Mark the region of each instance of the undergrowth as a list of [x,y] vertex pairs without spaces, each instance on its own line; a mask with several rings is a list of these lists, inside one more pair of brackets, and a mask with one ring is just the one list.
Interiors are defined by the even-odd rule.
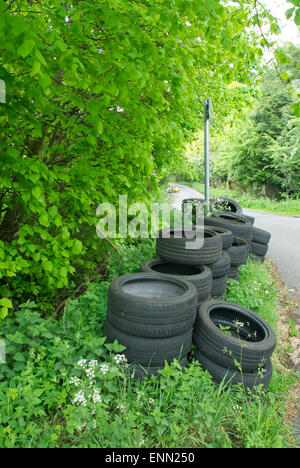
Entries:
[[[143,447],[194,447],[234,448],[241,447],[290,447],[292,430],[285,421],[284,406],[290,388],[294,383],[294,377],[275,368],[267,393],[259,389],[254,395],[248,395],[239,387],[224,388],[214,384],[208,372],[203,371],[198,362],[191,361],[187,368],[182,369],[177,361],[170,365],[166,365],[160,376],[138,381],[132,379],[131,370],[122,354],[124,347],[118,343],[108,344],[103,335],[103,325],[107,311],[107,294],[110,282],[115,277],[126,273],[139,271],[140,263],[155,256],[154,242],[150,240],[129,248],[121,248],[122,260],[115,251],[108,261],[108,277],[90,285],[86,293],[74,300],[69,301],[63,315],[59,321],[44,318],[33,302],[25,303],[14,316],[6,319],[0,329],[0,338],[6,341],[7,363],[0,366],[0,447],[106,447],[110,448]],[[276,288],[267,267],[249,260],[245,267],[240,268],[240,283],[230,280],[227,295],[228,300],[252,309],[274,326],[276,322]]]

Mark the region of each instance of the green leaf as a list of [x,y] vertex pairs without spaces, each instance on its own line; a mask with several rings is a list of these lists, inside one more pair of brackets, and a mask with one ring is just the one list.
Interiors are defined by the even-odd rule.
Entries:
[[289,19],[293,16],[295,9],[296,8],[291,8],[287,10],[285,14],[287,19]]
[[25,358],[23,354],[19,352],[15,354],[14,357],[15,361],[22,362],[26,361],[25,360]]
[[291,78],[290,74],[288,72],[284,72],[281,74],[281,78],[284,80],[287,80]]
[[33,188],[32,191],[33,196],[38,200],[40,200],[42,196],[42,192],[40,187],[38,186],[37,186]]
[[6,308],[13,308],[12,302],[9,299],[5,298],[1,298],[0,301],[0,305]]
[[53,266],[52,262],[48,261],[47,261],[43,263],[43,269],[44,267],[45,271],[50,272],[52,272],[53,268]]
[[35,43],[32,39],[28,39],[23,42],[23,44],[19,47],[18,52],[18,54],[25,58],[31,53],[35,45]]
[[39,220],[40,224],[41,224],[46,227],[48,227],[50,225],[48,215],[47,213],[43,213],[39,218]]
[[102,120],[97,120],[95,123],[96,131],[97,129],[97,134],[99,135],[103,133],[103,124]]

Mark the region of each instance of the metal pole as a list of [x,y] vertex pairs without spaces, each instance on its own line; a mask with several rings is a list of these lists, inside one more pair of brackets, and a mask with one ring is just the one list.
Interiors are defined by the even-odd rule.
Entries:
[[208,101],[205,101],[205,129],[204,127],[205,133],[205,200],[207,204],[209,204],[210,198],[210,163],[209,142],[209,132],[210,128],[209,117],[209,105]]

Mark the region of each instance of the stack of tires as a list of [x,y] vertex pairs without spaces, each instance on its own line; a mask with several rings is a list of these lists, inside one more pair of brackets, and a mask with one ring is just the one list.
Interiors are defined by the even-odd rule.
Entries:
[[129,363],[134,363],[134,373],[137,378],[147,375],[157,374],[159,370],[164,367],[165,361],[170,362],[178,358],[183,368],[187,363],[187,355],[190,351],[192,342],[192,333],[197,311],[198,295],[196,288],[192,283],[176,277],[165,276],[152,273],[136,273],[119,277],[111,283],[108,296],[108,315],[104,325],[104,333],[109,343],[116,341],[126,347],[124,353]]
[[262,262],[262,264],[265,260],[266,255],[268,251],[270,239],[271,239],[271,234],[268,232],[264,230],[254,227],[253,232],[251,244],[251,252],[254,258]]
[[206,217],[204,222],[208,225],[222,227],[231,231],[236,238],[242,239],[250,245],[252,239],[253,223],[243,215],[238,214],[234,214],[226,212],[216,212],[210,217]]
[[239,266],[246,263],[249,252],[255,250],[256,255],[263,258],[270,239],[270,234],[253,227],[254,219],[243,215],[240,206],[233,200],[227,199],[231,211],[214,212],[212,217],[204,217],[204,227],[178,228],[171,228],[160,230],[156,243],[156,251],[159,258],[146,261],[140,266],[140,272],[119,277],[111,283],[108,296],[108,313],[104,328],[104,333],[110,343],[116,341],[126,347],[124,353],[134,372],[136,378],[155,375],[164,367],[165,363],[178,359],[182,367],[186,366],[193,341],[196,347],[195,357],[212,375],[216,382],[242,382],[245,387],[252,388],[260,383],[267,386],[272,374],[272,367],[270,359],[276,343],[274,332],[259,316],[237,305],[217,300],[211,303],[211,298],[218,299],[224,296],[227,286],[228,276],[239,280],[238,271]]
[[[156,251],[161,260],[167,262],[168,266],[165,272],[172,272],[171,274],[182,271],[182,267],[178,270],[176,265],[187,265],[190,270],[193,266],[202,271],[201,277],[198,274],[198,284],[197,288],[199,289],[199,282],[201,282],[200,289],[205,288],[205,293],[214,297],[219,296],[223,296],[226,290],[230,265],[230,260],[223,248],[223,239],[221,234],[207,227],[199,229],[186,228],[183,230],[178,228],[161,230],[156,244]],[[199,298],[199,303],[209,298],[201,294]],[[200,248],[195,248],[197,239],[200,241]],[[189,238],[192,234],[196,235],[193,241]],[[188,279],[193,281],[192,274]],[[159,266],[161,271],[165,267]],[[191,244],[189,249],[188,244]]]
[[210,266],[212,273],[213,278],[212,283],[212,288],[211,293],[212,297],[217,298],[223,297],[226,291],[231,265],[231,259],[226,250],[223,249],[220,259],[216,262]]
[[159,274],[164,276],[169,275],[176,277],[177,279],[191,282],[196,287],[198,304],[211,298],[212,280],[213,278],[211,269],[206,266],[199,266],[174,263],[158,259],[151,259],[142,263],[139,271],[146,273]]
[[[248,225],[248,229],[240,225],[238,228],[233,225],[231,226],[233,234],[238,238],[246,241],[249,245],[249,253],[252,255],[253,259],[264,262],[268,250],[271,234],[264,230],[254,226],[255,218],[251,216],[245,215],[244,216],[242,207],[234,200],[227,198],[218,198],[211,201],[211,204],[213,215],[207,224],[221,226],[224,219],[223,226],[224,227],[230,228],[228,222],[238,220],[243,224],[248,224],[252,226],[251,233],[250,235]],[[237,278],[236,268],[233,268],[232,274]],[[216,211],[221,207],[225,209],[220,212]],[[213,218],[218,218],[218,221],[217,221]]]
[[265,321],[256,314],[242,307],[232,303],[222,301],[208,302],[202,304],[198,309],[193,335],[193,341],[196,347],[195,359],[199,361],[203,369],[208,371],[216,383],[231,384],[241,383],[245,388],[252,389],[260,384],[265,388],[267,387],[272,375],[271,357],[276,345],[276,338],[273,330]]
[[246,265],[247,260],[249,253],[249,246],[247,242],[242,239],[237,239],[239,238],[234,237],[233,241],[233,245],[227,251],[230,258],[231,265],[230,268],[229,277],[238,281],[239,281],[239,267],[242,265]]

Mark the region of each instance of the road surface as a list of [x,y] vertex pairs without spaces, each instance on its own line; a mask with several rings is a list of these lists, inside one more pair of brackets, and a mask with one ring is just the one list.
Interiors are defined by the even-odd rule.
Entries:
[[[267,256],[271,260],[277,265],[284,281],[290,289],[291,293],[295,291],[300,298],[300,217],[290,217],[269,213],[252,210],[244,209],[243,212],[255,217],[255,226],[262,229],[269,231],[272,235]],[[204,195],[196,190],[184,185],[179,184],[175,184],[181,191],[177,193],[169,194],[169,199],[172,207],[180,210],[182,200],[188,198],[204,198]],[[300,323],[300,315],[299,317],[299,325]]]

